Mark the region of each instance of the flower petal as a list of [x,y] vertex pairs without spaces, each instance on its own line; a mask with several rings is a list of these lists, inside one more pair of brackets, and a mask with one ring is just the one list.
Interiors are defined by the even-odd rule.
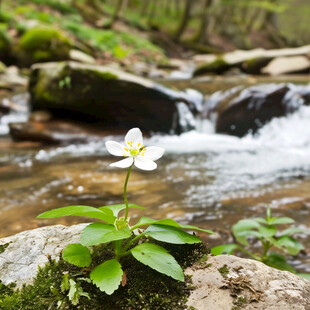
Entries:
[[112,167],[125,168],[126,168],[130,167],[133,163],[133,159],[132,157],[128,157],[128,158],[118,161],[109,165]]
[[145,158],[139,155],[134,160],[134,165],[138,168],[144,170],[153,170],[157,168],[157,164],[153,161],[151,159]]
[[128,141],[130,144],[131,140],[133,142],[133,146],[138,146],[139,142],[140,143],[139,147],[140,147],[144,144],[143,143],[142,133],[139,128],[134,128],[130,130],[129,130],[125,137],[126,146]]
[[109,153],[115,156],[123,156],[125,154],[127,155],[128,152],[125,151],[125,147],[119,143],[114,141],[107,141],[105,144],[107,149]]
[[153,160],[157,160],[162,157],[165,151],[163,148],[159,147],[158,147],[152,146],[154,147],[146,147],[146,149],[143,153],[145,158]]

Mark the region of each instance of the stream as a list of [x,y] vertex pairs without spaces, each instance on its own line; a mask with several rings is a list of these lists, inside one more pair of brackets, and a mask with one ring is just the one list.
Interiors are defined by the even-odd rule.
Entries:
[[[164,157],[158,161],[158,170],[147,172],[135,169],[131,175],[128,188],[128,201],[146,207],[144,215],[156,218],[170,217],[183,223],[193,224],[218,232],[218,236],[199,236],[211,246],[233,241],[230,232],[231,226],[240,219],[259,216],[264,218],[267,205],[270,205],[274,216],[290,216],[296,221],[296,226],[310,230],[310,106],[304,106],[287,117],[276,118],[260,129],[256,136],[248,135],[242,138],[214,133],[214,125],[208,120],[197,120],[196,130],[178,135],[154,135],[146,139],[144,144],[160,146],[166,149]],[[122,142],[123,136],[108,136],[99,141],[91,140],[86,144],[74,144],[63,146],[45,146],[30,143],[19,146],[8,142],[6,122],[13,120],[23,121],[28,118],[24,112],[8,117],[0,122],[0,215],[0,237],[10,235],[25,230],[58,223],[68,225],[90,220],[71,217],[47,220],[34,218],[41,212],[62,206],[79,204],[97,206],[108,204],[122,203],[123,184],[127,171],[109,167],[117,158],[109,155],[103,142],[110,140]],[[307,250],[290,261],[299,272],[310,272],[310,240],[305,234],[298,237]],[[235,86],[228,81],[223,88],[218,81],[201,81],[196,83],[180,81],[173,84],[178,86],[186,84],[208,94],[221,88],[225,89]],[[138,210],[132,220],[143,213]]]

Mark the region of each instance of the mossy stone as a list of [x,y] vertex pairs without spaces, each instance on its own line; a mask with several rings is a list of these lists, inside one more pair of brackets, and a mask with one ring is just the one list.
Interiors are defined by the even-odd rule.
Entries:
[[217,59],[212,62],[200,65],[201,66],[198,66],[194,72],[194,76],[197,76],[205,74],[221,74],[229,70],[229,69],[233,66],[228,63],[221,57],[218,57]]
[[[14,290],[14,284],[10,284],[6,286],[0,283],[0,308],[3,310],[27,310],[38,309],[36,310],[55,309],[82,310],[86,309],[99,310],[103,309],[108,310],[127,310],[131,309],[140,310],[187,310],[192,309],[185,304],[192,288],[190,284],[190,277],[186,277],[186,283],[177,281],[154,270],[147,266],[140,263],[131,256],[122,258],[122,267],[126,274],[127,281],[125,286],[121,286],[112,295],[108,295],[102,292],[94,285],[86,281],[79,282],[84,292],[89,293],[90,299],[81,296],[77,305],[73,305],[69,300],[67,295],[68,291],[64,292],[61,288],[62,277],[66,273],[78,283],[79,278],[88,278],[91,270],[96,266],[104,261],[113,257],[113,249],[111,244],[105,244],[93,247],[92,264],[89,268],[80,268],[65,262],[61,258],[57,263],[51,260],[45,267],[39,269],[39,271],[32,285],[25,285],[20,289]],[[158,242],[154,242],[165,247],[175,258],[184,269],[189,266],[198,261],[210,251],[201,243],[190,245],[177,245]]]
[[62,32],[56,28],[48,27],[35,27],[35,28],[28,30],[21,38],[17,48],[17,54],[20,64],[24,66],[28,66],[34,63],[41,62],[54,61],[61,60],[65,60],[69,59],[69,54],[72,44],[69,38]]

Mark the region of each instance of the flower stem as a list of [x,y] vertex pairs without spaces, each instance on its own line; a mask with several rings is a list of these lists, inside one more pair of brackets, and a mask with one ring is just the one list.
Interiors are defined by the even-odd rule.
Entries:
[[131,171],[133,165],[131,165],[128,170],[124,186],[124,199],[126,207],[125,217],[125,221],[127,220],[128,216],[129,209],[128,205],[127,194],[127,186],[129,178]]

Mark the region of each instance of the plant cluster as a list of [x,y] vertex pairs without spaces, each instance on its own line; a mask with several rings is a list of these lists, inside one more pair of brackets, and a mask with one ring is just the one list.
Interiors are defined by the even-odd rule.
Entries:
[[[267,207],[266,218],[262,218],[244,219],[237,222],[232,228],[233,235],[237,243],[219,245],[211,249],[211,254],[218,255],[224,253],[232,254],[239,251],[254,259],[262,262],[270,266],[281,270],[285,270],[296,273],[294,267],[289,264],[285,255],[290,255],[294,256],[299,254],[304,248],[302,244],[292,236],[297,233],[307,233],[305,230],[297,227],[288,227],[287,229],[280,231],[278,229],[278,225],[289,225],[294,223],[294,219],[287,217],[272,217],[270,207]],[[255,241],[259,242],[262,251],[259,253],[250,249],[251,245],[249,241],[252,241],[252,246]],[[310,279],[310,275],[306,274],[297,274],[305,278]]]
[[[127,277],[122,265],[122,259],[131,255],[138,261],[163,274],[179,281],[184,281],[184,276],[182,268],[173,256],[163,247],[150,241],[154,240],[174,244],[193,244],[202,242],[197,236],[183,230],[197,230],[212,234],[210,230],[201,229],[195,226],[181,224],[171,219],[156,220],[143,216],[132,226],[130,222],[129,210],[134,208],[145,209],[140,206],[127,203],[127,187],[129,178],[133,165],[142,170],[153,170],[157,168],[155,161],[163,155],[164,149],[157,147],[144,147],[142,133],[137,127],[129,131],[125,138],[125,146],[117,142],[111,141],[106,142],[106,147],[112,155],[125,157],[123,159],[114,163],[110,166],[128,169],[124,187],[124,204],[103,206],[98,208],[90,206],[69,206],[45,212],[37,218],[53,218],[65,216],[86,216],[101,220],[85,227],[81,235],[81,243],[69,244],[63,251],[62,256],[65,261],[80,267],[89,267],[92,263],[92,256],[89,247],[112,242],[114,255],[91,270],[89,279],[101,290],[110,296],[121,285],[126,285]],[[64,286],[68,288],[70,283],[69,279]],[[120,212],[125,210],[125,216],[120,216]],[[141,230],[142,226],[146,230]],[[76,293],[79,288],[75,288]]]

